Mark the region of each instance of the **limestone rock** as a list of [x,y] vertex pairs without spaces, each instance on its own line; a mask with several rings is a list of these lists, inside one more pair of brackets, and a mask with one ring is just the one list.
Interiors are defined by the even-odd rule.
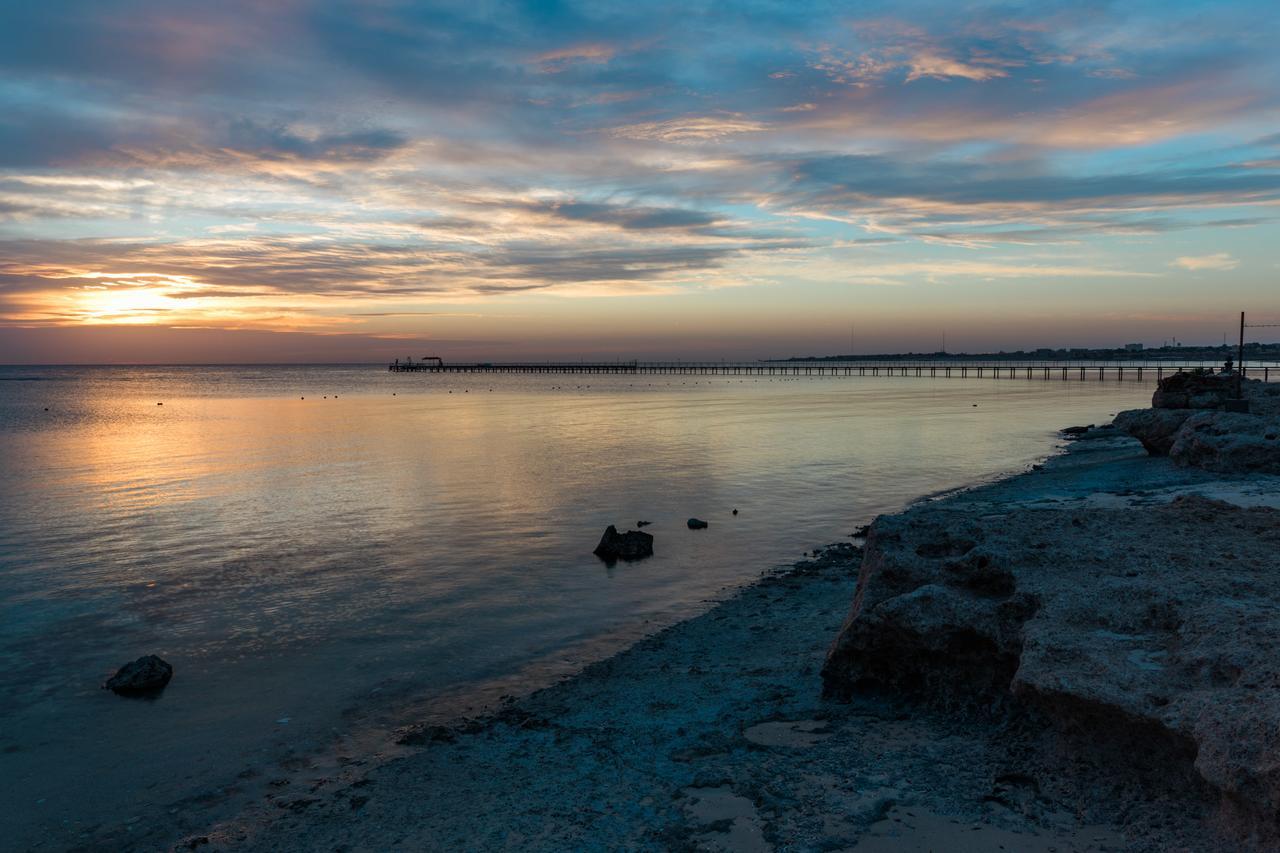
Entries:
[[1154,408],[1129,410],[1120,412],[1113,421],[1115,427],[1138,439],[1151,456],[1167,456],[1174,443],[1176,434],[1183,423],[1192,413],[1186,409],[1169,409]]
[[1226,401],[1236,396],[1236,376],[1193,372],[1175,374],[1162,380],[1153,397],[1153,408],[1121,412],[1114,420],[1115,427],[1138,439],[1150,455],[1169,455],[1176,464],[1225,473],[1265,472],[1280,473],[1280,385],[1245,379],[1240,386],[1240,392],[1249,405],[1249,413],[1223,411]]
[[1280,473],[1280,418],[1269,418],[1256,415],[1203,410],[1186,419],[1179,429],[1169,450],[1169,455],[1177,464],[1225,473],[1261,472]]
[[168,663],[155,655],[147,655],[124,665],[103,685],[103,689],[109,689],[120,695],[137,695],[157,692],[165,687],[172,677],[174,668]]
[[[964,706],[1046,720],[1059,742],[1049,752],[1114,767],[1115,776],[1157,797],[1170,790],[1195,791],[1220,809],[1223,823],[1270,846],[1280,835],[1280,670],[1273,651],[1280,645],[1280,578],[1274,554],[1280,553],[1280,511],[1264,507],[1248,509],[1199,497],[1184,497],[1164,505],[1116,508],[1014,510],[988,529],[976,530],[971,513],[944,505],[923,505],[876,521],[869,536],[854,602],[822,668],[825,692],[834,697],[887,691],[950,707]],[[972,550],[956,558],[938,542],[975,541]],[[1193,417],[1220,418],[1226,413],[1202,412]]]
[[596,555],[606,560],[636,560],[653,555],[653,535],[640,531],[627,531],[620,534],[614,525],[609,525],[594,551]]

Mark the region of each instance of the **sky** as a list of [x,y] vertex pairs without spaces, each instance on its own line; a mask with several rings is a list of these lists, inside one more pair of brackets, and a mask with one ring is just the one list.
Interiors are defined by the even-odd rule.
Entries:
[[447,360],[729,358],[937,350],[966,351],[1178,341],[1219,344],[1245,310],[1262,322],[1280,321],[1280,15],[1273,2],[936,2],[538,3],[281,0],[67,0],[45,3],[0,2],[0,363],[362,361],[437,354]]

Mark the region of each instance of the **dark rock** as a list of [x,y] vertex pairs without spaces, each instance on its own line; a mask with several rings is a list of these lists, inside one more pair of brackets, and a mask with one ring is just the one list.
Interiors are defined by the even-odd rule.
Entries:
[[628,531],[620,534],[614,525],[609,525],[593,553],[606,560],[635,560],[653,555],[653,536],[641,531]]
[[687,522],[688,529],[705,529],[709,526],[708,522],[695,518],[689,518]]
[[976,546],[976,542],[971,539],[960,537],[953,537],[948,534],[944,534],[939,538],[921,543],[916,549],[917,556],[928,558],[953,557],[964,556]]
[[851,535],[852,538],[859,539],[866,539],[871,526],[869,525],[859,525]]
[[1212,409],[1221,408],[1225,400],[1235,396],[1237,378],[1235,374],[1218,374],[1205,370],[1185,372],[1181,371],[1160,380],[1152,401],[1152,407],[1167,409]]
[[641,520],[637,522],[637,527],[643,527],[648,526],[652,524],[652,522],[647,520]]
[[1086,433],[1092,428],[1092,424],[1088,426],[1073,426],[1064,428],[1059,431],[1062,435],[1071,437],[1084,435]]
[[138,695],[154,693],[164,688],[173,676],[173,667],[156,655],[147,655],[124,665],[103,685],[103,689],[109,689],[120,695]]

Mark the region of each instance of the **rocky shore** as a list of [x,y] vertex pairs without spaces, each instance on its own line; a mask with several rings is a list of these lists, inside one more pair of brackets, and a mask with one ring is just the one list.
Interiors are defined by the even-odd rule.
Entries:
[[[1280,387],[1207,374],[1180,374],[1162,382],[1150,409],[1120,413],[1112,428],[1082,433],[1096,448],[1055,460],[1055,469],[1114,446],[1119,453],[1136,436],[1152,458],[1117,460],[1094,473],[1102,478],[1088,494],[978,503],[980,495],[919,506],[901,515],[879,519],[871,528],[853,606],[822,671],[827,695],[913,697],[925,704],[980,713],[1032,734],[1027,741],[1028,773],[1069,781],[1098,769],[1126,827],[1156,822],[1166,803],[1202,815],[1204,828],[1233,849],[1280,849],[1280,681],[1274,653],[1280,636],[1280,488]],[[1072,487],[1090,484],[1083,469]]]
[[[178,849],[682,850],[1033,851],[1274,850],[1280,800],[1280,696],[1273,654],[1280,631],[1280,476],[1147,453],[1126,431],[1143,417],[1123,414],[1117,426],[1082,430],[1066,451],[1025,474],[920,504],[872,523],[864,546],[838,544],[575,676],[480,719],[404,730],[405,755],[308,785],[285,776],[250,815],[182,837]],[[1204,407],[1183,418],[1229,414]]]

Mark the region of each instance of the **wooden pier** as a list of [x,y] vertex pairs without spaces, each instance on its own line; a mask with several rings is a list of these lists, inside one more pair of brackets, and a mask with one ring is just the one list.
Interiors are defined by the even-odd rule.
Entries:
[[[688,375],[804,377],[899,376],[904,377],[1021,379],[1094,381],[1154,381],[1176,372],[1202,369],[1219,370],[1223,366],[1219,362],[1027,361],[1022,362],[949,360],[929,361],[860,361],[650,362],[640,361],[570,362],[448,363],[433,357],[428,359],[392,363],[388,369],[393,372],[434,373],[500,373]],[[1272,369],[1280,379],[1280,363],[1267,363],[1246,366],[1246,377],[1269,381]]]

